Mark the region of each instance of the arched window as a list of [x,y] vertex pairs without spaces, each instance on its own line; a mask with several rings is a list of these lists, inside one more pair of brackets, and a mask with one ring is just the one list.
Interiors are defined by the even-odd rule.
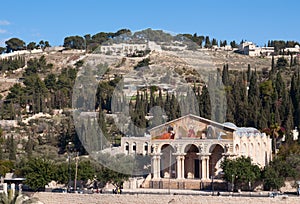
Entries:
[[132,145],[132,151],[135,155],[136,153],[136,145],[135,141]]
[[129,152],[129,143],[127,141],[124,146],[125,154],[127,154],[128,156]]
[[243,143],[243,148],[242,153],[245,157],[246,156],[248,155],[247,148],[247,144],[245,143]]
[[251,143],[249,152],[249,156],[253,159],[254,156],[255,158],[255,153],[254,150],[255,152],[254,146],[254,145],[255,144]]
[[148,153],[148,144],[146,141],[144,144],[143,151],[143,155],[147,155]]
[[237,143],[235,146],[235,152],[238,153],[239,153],[239,145]]

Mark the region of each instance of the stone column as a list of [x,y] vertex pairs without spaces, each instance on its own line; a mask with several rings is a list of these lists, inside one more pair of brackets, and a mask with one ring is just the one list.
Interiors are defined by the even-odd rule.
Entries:
[[161,158],[160,154],[158,155],[157,156],[157,173],[158,177],[157,175],[158,179],[160,179],[160,175],[161,167],[160,169]]
[[153,175],[153,179],[160,179],[160,155],[162,154],[153,154],[152,159],[152,167]]
[[181,168],[182,166],[181,171],[181,177],[182,179],[186,178],[184,177],[185,171],[184,172],[185,167],[184,163],[185,157],[183,156],[181,156]]
[[156,168],[157,170],[156,156],[153,155],[151,159],[151,171],[153,174],[153,179],[156,179]]
[[201,159],[201,179],[207,179],[206,176],[206,159],[207,158],[203,157]]
[[184,160],[186,153],[183,153],[177,152],[172,154],[175,156],[176,156],[177,168],[177,179],[184,179]]
[[182,171],[181,173],[182,167],[181,168],[182,164],[181,156],[178,155],[176,158],[177,162],[177,179],[182,179]]
[[206,157],[206,178],[209,178],[209,157]]
[[200,162],[201,164],[201,179],[209,179],[209,154],[202,153],[198,153],[196,154],[200,157],[198,158],[202,161]]

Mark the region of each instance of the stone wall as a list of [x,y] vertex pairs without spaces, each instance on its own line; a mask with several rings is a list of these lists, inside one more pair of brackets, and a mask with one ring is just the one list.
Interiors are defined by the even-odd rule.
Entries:
[[270,203],[283,204],[296,204],[300,203],[300,197],[289,197],[284,199],[279,197],[275,198],[263,197],[240,197],[210,196],[188,195],[170,195],[148,194],[132,194],[134,195],[124,194],[119,195],[113,194],[74,194],[52,193],[47,193],[41,192],[34,194],[34,197],[40,198],[38,199],[45,204],[58,204],[56,203],[65,204],[85,204],[89,203],[98,204],[108,204],[112,203],[116,204],[120,203],[142,204],[146,203],[157,204],[166,203],[179,204],[183,203],[194,204],[225,204],[223,203],[238,204],[244,203],[251,204],[266,204]]
[[[159,180],[154,180],[149,182],[149,188],[156,189],[168,189],[170,186],[170,189],[175,189],[194,190],[211,190],[212,186],[210,181],[202,182],[199,181],[201,180],[176,180],[172,179],[170,180],[166,179],[163,179]],[[221,190],[225,191],[229,188],[228,187],[226,182],[221,182],[217,180],[215,180],[213,186],[215,190]]]

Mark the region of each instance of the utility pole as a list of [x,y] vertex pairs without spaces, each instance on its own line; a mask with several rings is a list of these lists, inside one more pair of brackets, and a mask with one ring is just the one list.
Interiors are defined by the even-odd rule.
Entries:
[[233,181],[234,175],[232,173],[231,178],[232,176],[231,183],[231,192],[233,192],[234,188],[234,179]]
[[170,182],[171,176],[171,172],[172,174],[171,167],[172,166],[171,159],[172,159],[171,154],[171,149],[170,147],[169,154],[169,181],[168,192],[170,195],[170,188],[171,180]]
[[78,167],[78,163],[79,157],[78,156],[78,152],[76,153],[75,162],[75,166],[76,164],[75,169],[75,173],[74,186],[74,190],[75,192],[77,188],[76,184],[77,186],[77,179]]
[[66,191],[70,192],[71,184],[70,186],[71,182],[71,150],[72,142],[69,142],[67,146],[68,160],[68,168],[69,178],[68,185],[67,189],[69,189]]

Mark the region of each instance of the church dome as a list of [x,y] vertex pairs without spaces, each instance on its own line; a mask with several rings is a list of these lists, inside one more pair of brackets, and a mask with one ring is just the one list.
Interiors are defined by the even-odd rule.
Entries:
[[228,122],[223,123],[224,126],[226,126],[236,129],[237,127],[234,123]]

